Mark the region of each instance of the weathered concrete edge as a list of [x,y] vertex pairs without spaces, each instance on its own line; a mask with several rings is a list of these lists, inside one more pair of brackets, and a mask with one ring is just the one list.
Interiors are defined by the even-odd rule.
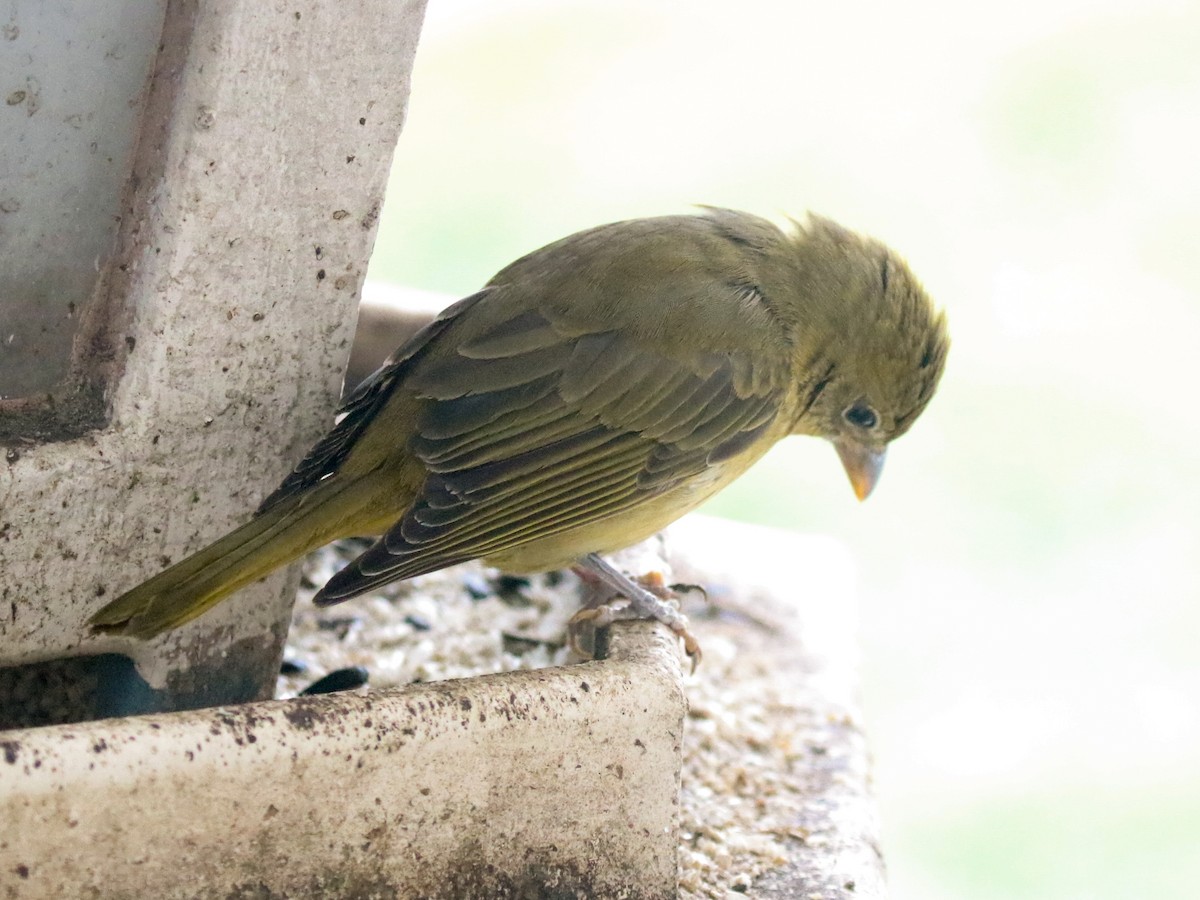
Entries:
[[364,695],[334,695],[0,733],[0,881],[11,898],[80,896],[233,897],[254,889],[265,895],[483,897],[553,886],[558,896],[674,898],[677,884],[678,794],[684,701],[676,642],[659,626],[633,622],[613,627],[609,659],[580,665],[435,683]]

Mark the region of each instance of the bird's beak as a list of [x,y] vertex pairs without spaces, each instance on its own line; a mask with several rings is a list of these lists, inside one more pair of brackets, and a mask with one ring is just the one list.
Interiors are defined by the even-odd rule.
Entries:
[[886,454],[886,449],[875,449],[854,441],[833,441],[834,445],[859,502],[865,500],[873,490],[881,474]]

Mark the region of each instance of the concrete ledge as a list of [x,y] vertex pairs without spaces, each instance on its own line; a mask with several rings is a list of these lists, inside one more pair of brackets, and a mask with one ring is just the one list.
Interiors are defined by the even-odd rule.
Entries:
[[0,881],[6,898],[119,897],[607,897],[664,898],[676,896],[679,772],[684,706],[675,641],[656,625],[633,623],[612,629],[609,659],[580,665],[429,684],[365,695],[337,695],[0,733]]
[[687,609],[706,658],[687,688],[690,710],[685,734],[681,798],[681,900],[744,895],[766,900],[876,900],[887,896],[878,812],[871,788],[870,759],[858,697],[857,611],[853,557],[842,543],[829,538],[688,515],[667,530],[668,558],[677,578],[706,585],[711,603],[707,611],[698,602]]

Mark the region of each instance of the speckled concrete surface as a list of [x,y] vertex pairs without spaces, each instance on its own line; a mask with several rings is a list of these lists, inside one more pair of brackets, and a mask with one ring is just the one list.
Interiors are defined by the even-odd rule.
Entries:
[[605,661],[377,690],[0,732],[0,895],[11,900],[56,900],[75,897],[195,900],[260,897],[457,900],[461,898],[618,898],[666,900],[676,896],[680,748],[685,707],[677,652],[668,633],[651,623],[633,622],[613,628]]

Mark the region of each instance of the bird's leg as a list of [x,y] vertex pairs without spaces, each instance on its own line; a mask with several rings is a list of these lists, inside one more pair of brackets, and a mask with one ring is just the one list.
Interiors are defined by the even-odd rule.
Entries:
[[[572,569],[586,582],[607,587],[612,593],[598,596],[589,601],[570,621],[572,643],[576,645],[577,627],[585,623],[596,628],[603,627],[619,620],[636,618],[656,620],[667,626],[681,638],[694,670],[701,656],[699,644],[690,632],[687,618],[671,600],[676,596],[665,584],[661,574],[656,572],[635,580],[621,572],[595,553],[582,558]],[[612,603],[614,597],[624,598],[625,603]]]

